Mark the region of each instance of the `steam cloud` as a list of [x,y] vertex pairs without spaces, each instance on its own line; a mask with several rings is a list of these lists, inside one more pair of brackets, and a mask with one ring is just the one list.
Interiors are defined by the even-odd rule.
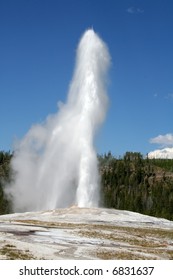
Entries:
[[12,199],[14,212],[32,211],[48,209],[54,209],[58,207],[67,207],[75,203],[80,207],[89,207],[98,206],[99,202],[99,177],[97,161],[97,156],[94,147],[94,138],[98,128],[104,120],[106,112],[108,99],[106,93],[107,72],[110,64],[110,56],[106,45],[93,30],[87,30],[82,37],[77,50],[76,64],[72,81],[70,85],[68,96],[66,104],[62,104],[56,114],[48,117],[44,124],[38,124],[33,126],[19,143],[12,160],[12,167],[14,174],[14,181],[6,188],[6,192]]

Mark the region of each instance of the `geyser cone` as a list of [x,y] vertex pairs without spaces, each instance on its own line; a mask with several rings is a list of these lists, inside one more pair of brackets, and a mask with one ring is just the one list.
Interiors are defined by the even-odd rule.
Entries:
[[58,113],[46,120],[45,124],[33,126],[18,146],[12,161],[12,167],[16,174],[12,185],[8,186],[7,191],[13,198],[14,211],[27,211],[47,209],[53,209],[57,207],[66,207],[72,204],[76,204],[81,207],[85,207],[98,206],[99,198],[99,176],[97,162],[97,156],[94,147],[94,139],[97,129],[104,120],[107,107],[107,99],[105,87],[106,83],[106,76],[110,59],[106,45],[93,30],[89,30],[84,33],[77,50],[76,64],[73,78],[70,87],[67,102],[60,107]]

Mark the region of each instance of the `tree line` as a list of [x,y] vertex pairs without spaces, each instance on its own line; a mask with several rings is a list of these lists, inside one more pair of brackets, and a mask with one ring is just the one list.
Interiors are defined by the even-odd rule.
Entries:
[[9,181],[10,183],[11,177],[10,163],[12,156],[13,155],[9,152],[0,151],[0,215],[5,214],[7,214],[11,212],[10,202],[5,196],[4,191],[4,187]]
[[[101,177],[101,207],[114,208],[124,210],[128,210],[158,217],[161,217],[173,220],[173,159],[150,159],[147,157],[144,158],[140,153],[135,152],[126,152],[124,156],[117,158],[112,155],[110,151],[103,155],[98,155],[99,168]],[[1,151],[0,154],[0,214],[6,214],[11,212],[11,205],[4,193],[4,185],[12,179],[12,173],[10,167],[10,163],[13,153]]]
[[116,158],[112,156],[111,152],[103,156],[99,156],[99,160],[101,176],[101,184],[102,204],[104,207],[108,207],[125,210],[128,210],[158,217],[161,217],[173,220],[173,159],[153,159],[145,158],[139,153],[127,152],[123,158]]

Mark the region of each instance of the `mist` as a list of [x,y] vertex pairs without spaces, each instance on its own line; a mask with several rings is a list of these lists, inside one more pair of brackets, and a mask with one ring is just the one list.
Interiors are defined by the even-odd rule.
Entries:
[[110,63],[110,57],[108,49],[106,45],[98,35],[92,29],[86,31],[83,35],[78,46],[76,56],[76,63],[66,102],[59,107],[57,112],[53,115],[48,116],[44,123],[33,125],[21,141],[19,141],[15,150],[11,163],[11,167],[13,171],[13,181],[5,189],[6,195],[11,198],[13,210],[15,212],[33,211],[68,207],[74,204],[80,207],[99,207],[100,179],[98,168],[97,155],[94,143],[97,132],[105,118],[108,104],[108,98],[106,93],[107,83],[107,75]]

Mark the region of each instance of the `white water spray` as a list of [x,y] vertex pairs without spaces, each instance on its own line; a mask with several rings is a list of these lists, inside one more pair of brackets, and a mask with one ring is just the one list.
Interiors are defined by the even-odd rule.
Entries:
[[110,60],[109,53],[105,44],[93,30],[89,30],[84,33],[79,44],[77,51],[76,65],[66,104],[61,105],[57,114],[48,117],[44,124],[34,125],[19,144],[12,160],[12,168],[15,174],[14,181],[11,185],[6,188],[6,193],[12,197],[14,211],[30,211],[52,209],[59,207],[67,207],[73,204],[83,207],[89,207],[98,206],[99,202],[99,175],[97,163],[97,156],[94,147],[94,139],[97,129],[101,124],[105,117],[107,107],[106,84],[106,78]]

